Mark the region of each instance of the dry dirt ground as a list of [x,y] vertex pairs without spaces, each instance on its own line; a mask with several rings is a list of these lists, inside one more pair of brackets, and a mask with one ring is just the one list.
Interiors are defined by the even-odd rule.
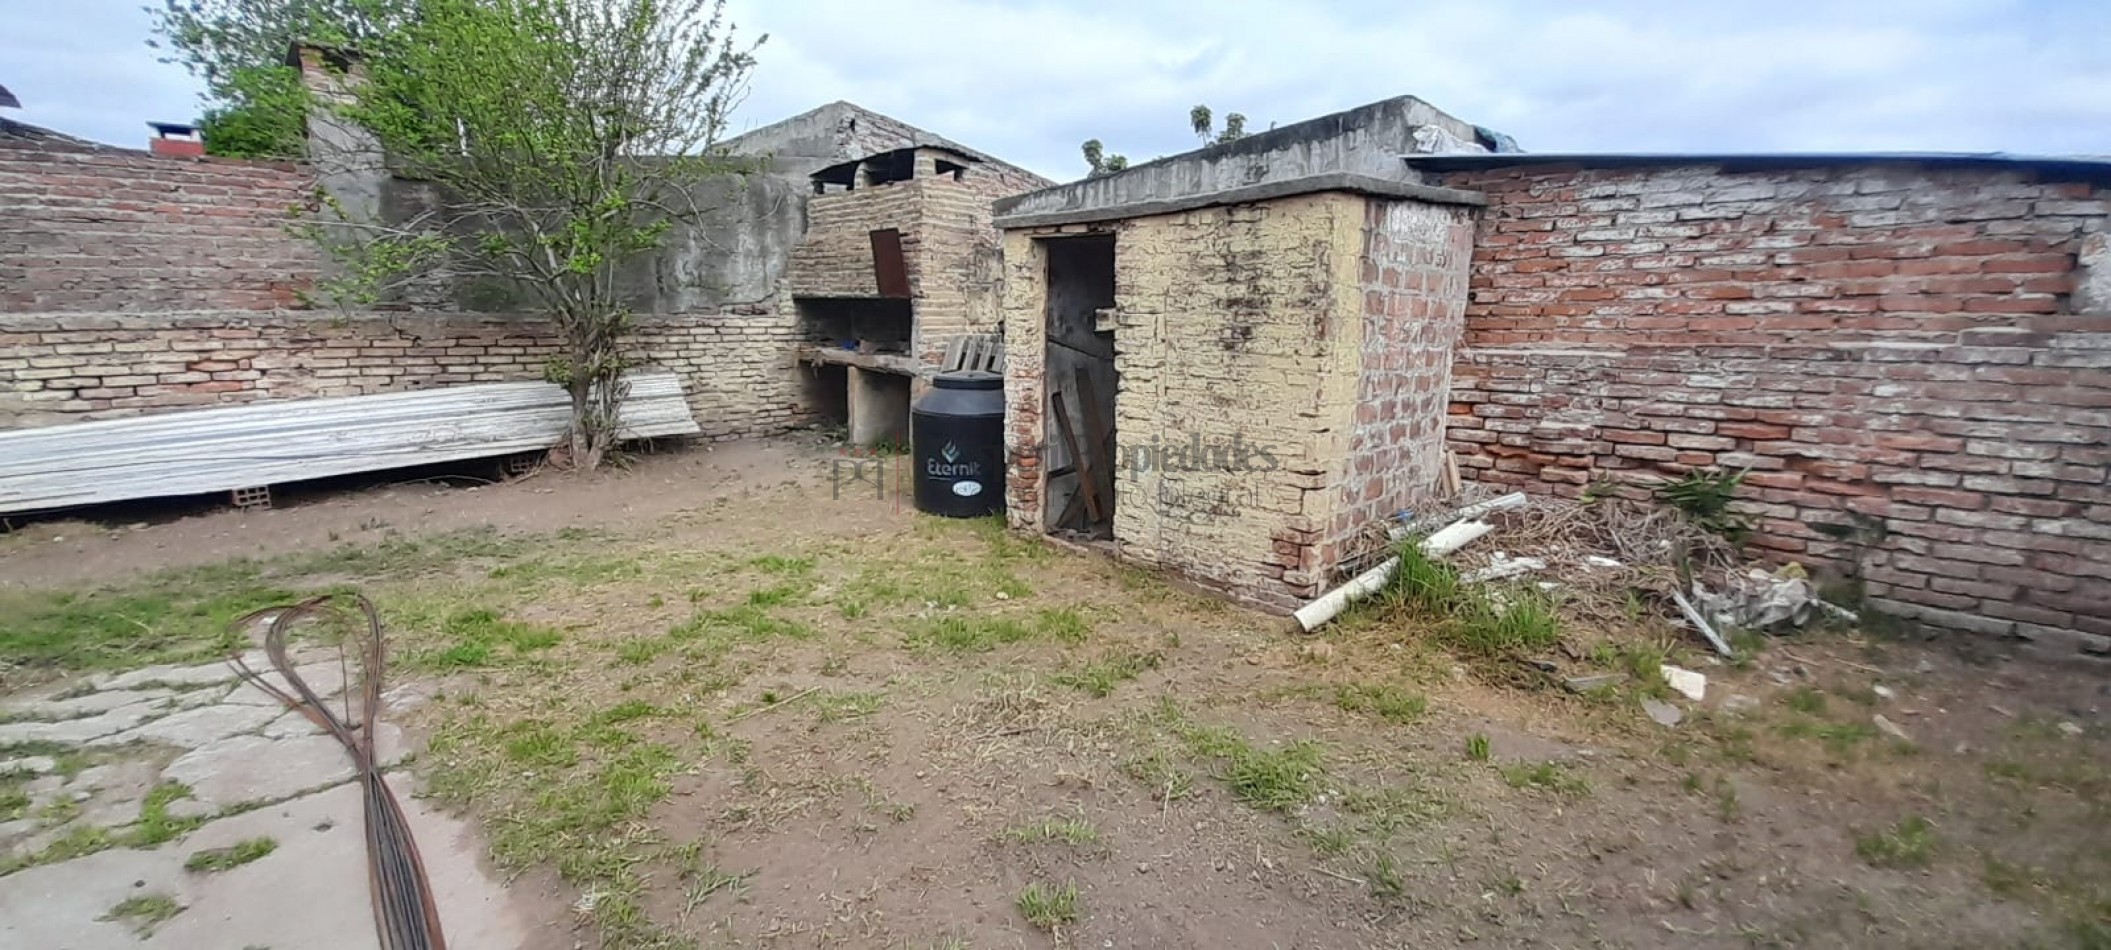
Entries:
[[[1561,655],[1558,673],[1445,648],[1420,623],[1366,609],[1312,637],[1108,561],[1007,534],[997,524],[924,518],[865,484],[834,490],[847,469],[824,446],[788,440],[657,455],[597,477],[544,475],[475,489],[418,484],[330,494],[269,511],[35,524],[0,539],[0,684],[15,691],[65,691],[82,669],[203,660],[241,645],[218,628],[250,608],[311,591],[356,587],[380,603],[393,640],[392,677],[425,701],[390,713],[409,733],[425,804],[473,819],[513,897],[541,910],[521,945],[533,947],[1311,947],[1506,946],[2111,947],[2111,699],[2103,673],[2009,659],[1990,649],[1838,631],[1761,642],[1731,663],[1638,632],[1629,646]],[[1671,661],[1708,675],[1704,701],[1672,697],[1649,675],[1667,646]],[[21,776],[0,780],[0,820],[35,821],[44,807]],[[1643,675],[1583,695],[1560,688],[1561,679],[1614,669]],[[70,855],[17,847],[0,870],[26,876]],[[1670,698],[1682,721],[1659,726],[1640,702]]]

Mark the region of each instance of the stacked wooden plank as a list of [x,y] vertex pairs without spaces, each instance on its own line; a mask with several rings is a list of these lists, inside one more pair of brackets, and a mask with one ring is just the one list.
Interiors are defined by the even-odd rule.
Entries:
[[[248,405],[0,432],[0,513],[49,509],[143,498],[205,493],[355,473],[545,450],[564,438],[570,422],[569,396],[559,387],[542,381],[471,385],[363,396],[258,402]],[[623,439],[688,435],[700,431],[685,402],[679,378],[671,373],[633,373],[619,415]]]

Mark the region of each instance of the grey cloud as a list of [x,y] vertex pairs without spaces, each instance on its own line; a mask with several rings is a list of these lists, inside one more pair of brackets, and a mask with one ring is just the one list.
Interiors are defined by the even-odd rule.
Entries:
[[[2062,153],[2111,153],[2111,9],[2100,0],[1861,0],[1855,2],[1622,0],[1586,5],[1548,0],[1273,0],[1269,2],[946,0],[879,6],[866,0],[733,0],[731,14],[747,33],[772,33],[735,132],[838,99],[850,99],[1062,179],[1082,173],[1076,144],[1092,136],[1137,160],[1193,148],[1185,113],[1197,101],[1248,115],[1251,128],[1295,121],[1398,94],[1416,94],[1463,118],[1511,133],[1528,149],[1662,151],[1945,149]],[[79,135],[137,146],[149,119],[184,119],[196,114],[195,83],[144,47],[148,20],[129,0],[91,0],[15,13],[0,40],[0,78],[31,107],[14,116]]]

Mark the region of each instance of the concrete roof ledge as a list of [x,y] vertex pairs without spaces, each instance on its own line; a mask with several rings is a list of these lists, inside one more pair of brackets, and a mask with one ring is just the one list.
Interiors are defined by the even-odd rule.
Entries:
[[1414,130],[1431,125],[1462,141],[1474,141],[1474,127],[1414,97],[1404,96],[1246,136],[1238,140],[1133,166],[1119,173],[1074,182],[997,201],[995,210],[998,226],[1015,228],[1103,221],[1329,190],[1345,190],[1459,204],[1483,204],[1476,193],[1427,185],[1400,159],[1414,148]]
[[1481,193],[1353,173],[1329,172],[1235,188],[1155,200],[1136,201],[1108,207],[1034,213],[999,214],[993,223],[1001,229],[1033,228],[1088,223],[1175,213],[1198,208],[1249,203],[1318,192],[1348,192],[1382,197],[1419,200],[1432,203],[1477,206],[1488,203]]

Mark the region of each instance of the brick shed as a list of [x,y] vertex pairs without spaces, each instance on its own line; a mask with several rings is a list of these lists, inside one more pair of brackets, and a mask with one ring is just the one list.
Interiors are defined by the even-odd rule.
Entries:
[[1473,129],[1411,97],[1401,98],[1263,133],[1227,144],[997,203],[1004,244],[1010,516],[1014,526],[1109,541],[1124,559],[1169,569],[1248,602],[1283,608],[1318,593],[1361,530],[1430,489],[1440,462],[1452,350],[1463,316],[1476,194],[1417,183],[1399,160],[1424,127],[1471,141]]
[[1171,568],[1254,604],[1288,606],[1330,585],[1361,530],[1430,491],[1443,447],[1456,451],[1465,478],[1495,487],[1576,498],[1592,485],[1644,498],[1656,483],[1708,466],[1748,471],[1738,504],[1758,520],[1753,551],[1859,582],[1874,608],[1932,626],[2032,642],[2060,655],[2111,655],[2111,161],[1980,155],[1541,155],[1485,150],[1472,127],[1406,97],[997,203],[1005,251],[1011,515],[1016,527],[1108,539],[1121,558]]

